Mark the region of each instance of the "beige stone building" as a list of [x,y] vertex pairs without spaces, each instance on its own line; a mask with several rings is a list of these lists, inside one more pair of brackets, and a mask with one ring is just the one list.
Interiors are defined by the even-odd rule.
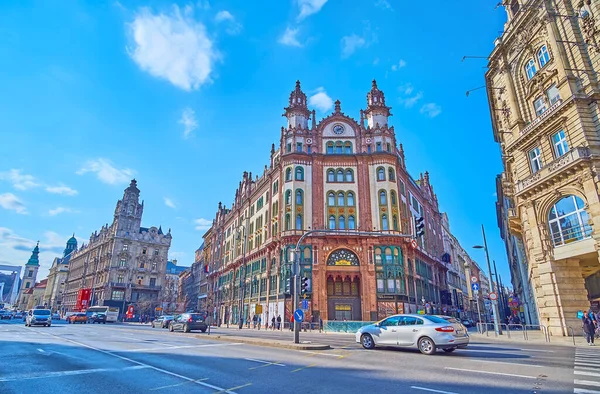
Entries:
[[65,284],[68,274],[69,261],[72,253],[77,250],[77,241],[74,235],[67,241],[66,247],[63,253],[63,257],[57,257],[54,259],[47,278],[47,284],[43,298],[43,304],[53,311],[59,310],[61,305]]
[[501,180],[502,190],[510,205],[504,218],[512,235],[520,237],[525,247],[528,279],[532,286],[541,324],[548,326],[552,334],[567,334],[571,328],[577,333],[582,325],[577,318],[577,311],[590,308],[590,304],[600,299],[600,268],[598,250],[600,243],[600,201],[598,193],[599,137],[600,129],[598,99],[600,95],[597,72],[600,67],[600,28],[600,3],[587,0],[560,0],[552,3],[540,0],[504,2],[508,17],[503,33],[497,40],[490,56],[486,82],[495,140],[501,145],[504,170]]

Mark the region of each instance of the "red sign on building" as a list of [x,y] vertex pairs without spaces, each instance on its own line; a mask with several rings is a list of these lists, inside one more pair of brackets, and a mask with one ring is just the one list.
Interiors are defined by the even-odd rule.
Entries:
[[81,311],[87,309],[89,306],[91,294],[91,289],[80,289],[77,298],[75,308],[76,311]]

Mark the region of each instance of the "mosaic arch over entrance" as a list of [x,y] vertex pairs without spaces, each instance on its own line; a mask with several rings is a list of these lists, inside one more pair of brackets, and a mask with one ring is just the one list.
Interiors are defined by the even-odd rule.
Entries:
[[359,260],[357,256],[351,251],[347,249],[338,249],[330,254],[327,261],[327,266],[359,266]]
[[327,297],[328,319],[331,320],[343,321],[362,320],[361,303],[360,292],[361,294],[361,282],[360,273],[355,270],[357,269],[347,270],[351,267],[356,267],[360,265],[358,257],[351,251],[347,249],[338,249],[330,254],[327,260],[328,271],[327,280]]

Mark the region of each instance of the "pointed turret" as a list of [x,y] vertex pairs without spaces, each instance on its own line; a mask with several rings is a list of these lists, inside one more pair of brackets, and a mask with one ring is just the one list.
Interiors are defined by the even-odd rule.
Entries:
[[77,250],[77,241],[73,232],[73,236],[67,241],[66,247],[64,250],[63,257],[65,257],[74,251]]
[[340,113],[341,111],[341,104],[340,100],[336,100],[334,104],[334,112],[336,113]]
[[388,122],[388,117],[393,115],[390,113],[391,107],[386,106],[384,93],[378,89],[376,80],[372,80],[372,88],[367,95],[367,108],[364,112],[368,122],[368,126],[372,128],[379,123],[379,126],[387,126]]
[[32,254],[30,258],[26,264],[26,266],[39,266],[39,240],[32,252]]
[[289,106],[285,108],[285,113],[282,115],[288,118],[288,128],[295,128],[308,129],[308,120],[310,116],[310,112],[308,109],[306,95],[301,89],[300,85],[300,81],[296,81],[295,89],[291,92],[289,100]]

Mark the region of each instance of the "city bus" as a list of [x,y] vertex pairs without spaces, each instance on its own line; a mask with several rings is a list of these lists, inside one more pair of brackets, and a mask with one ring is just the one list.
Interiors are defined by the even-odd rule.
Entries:
[[118,307],[100,306],[94,306],[86,309],[86,314],[89,316],[94,313],[106,315],[106,322],[117,322],[119,314],[120,309]]

